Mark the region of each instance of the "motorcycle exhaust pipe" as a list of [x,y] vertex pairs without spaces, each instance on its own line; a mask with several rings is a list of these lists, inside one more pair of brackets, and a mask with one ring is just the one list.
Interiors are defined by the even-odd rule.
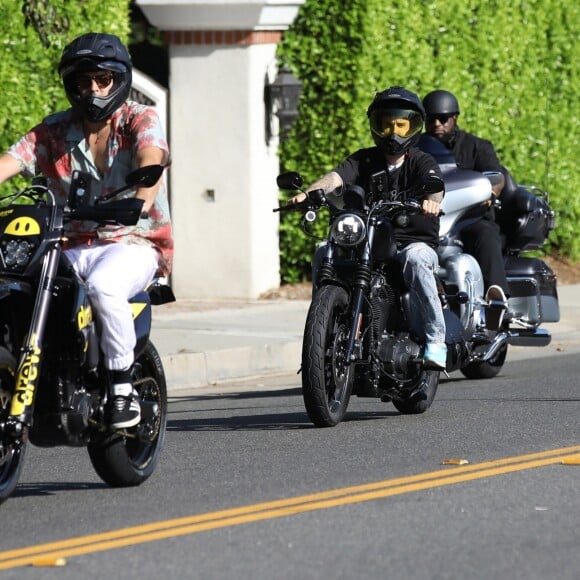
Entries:
[[491,344],[489,348],[481,360],[487,361],[493,358],[506,343],[514,346],[535,347],[543,347],[549,345],[551,341],[551,334],[544,329],[536,329],[531,331],[517,331],[519,330],[498,333]]
[[531,331],[515,331],[508,333],[510,334],[508,342],[512,345],[519,346],[541,347],[549,345],[551,341],[551,335],[546,329],[538,329]]

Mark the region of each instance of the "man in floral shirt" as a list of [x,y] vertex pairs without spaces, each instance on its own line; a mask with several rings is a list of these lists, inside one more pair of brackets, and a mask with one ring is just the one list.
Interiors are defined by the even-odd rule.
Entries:
[[[105,195],[125,185],[125,175],[137,168],[154,164],[169,165],[169,150],[158,116],[152,108],[127,100],[131,86],[132,66],[128,50],[116,36],[102,33],[89,33],[76,38],[65,49],[58,67],[71,108],[47,117],[12,146],[0,159],[0,183],[20,173],[28,176],[45,175],[60,204],[66,203],[73,172],[78,169],[93,176],[91,196]],[[141,187],[118,196],[144,199],[143,216],[136,226],[99,225],[85,222],[70,222],[67,233],[69,240],[65,254],[77,272],[85,281],[95,312],[101,323],[101,346],[112,381],[111,402],[107,410],[110,424],[115,428],[128,428],[140,422],[140,406],[133,394],[131,375],[136,340],[129,298],[145,288],[156,275],[165,276],[172,270],[173,242],[165,181],[161,179],[151,188]]]

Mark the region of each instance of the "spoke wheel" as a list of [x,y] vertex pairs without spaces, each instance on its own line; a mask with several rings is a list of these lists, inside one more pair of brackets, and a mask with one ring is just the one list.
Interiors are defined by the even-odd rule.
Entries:
[[88,447],[89,455],[94,468],[103,481],[114,487],[136,486],[146,480],[153,472],[157,464],[165,436],[167,416],[167,400],[166,381],[160,357],[152,343],[148,342],[143,352],[135,361],[132,380],[134,389],[138,392],[142,411],[142,418],[140,423],[134,427],[100,437],[91,442]]
[[343,418],[347,409],[352,389],[354,368],[346,359],[349,325],[347,313],[348,307],[348,295],[344,289],[331,285],[323,287],[316,292],[310,307],[305,327],[302,358],[302,389],[305,406],[309,417],[314,424],[319,427],[336,426]]

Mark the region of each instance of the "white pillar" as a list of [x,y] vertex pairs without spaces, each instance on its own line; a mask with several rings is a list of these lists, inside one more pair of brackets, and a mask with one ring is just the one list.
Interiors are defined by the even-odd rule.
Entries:
[[170,49],[170,143],[173,161],[169,174],[171,186],[171,206],[176,246],[174,267],[171,282],[177,298],[226,298],[255,299],[263,292],[279,285],[278,214],[271,210],[279,204],[276,178],[279,168],[276,138],[267,143],[264,91],[267,81],[273,81],[276,74],[275,51],[282,31],[291,23],[302,1],[282,2],[278,0],[213,2],[157,0],[137,0],[152,24],[163,30]]

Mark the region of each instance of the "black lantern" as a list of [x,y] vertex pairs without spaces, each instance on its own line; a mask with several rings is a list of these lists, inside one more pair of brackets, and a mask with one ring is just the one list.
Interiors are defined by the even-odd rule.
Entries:
[[280,134],[282,139],[290,129],[294,121],[298,116],[298,103],[302,90],[302,84],[292,73],[287,67],[283,67],[279,72],[276,79],[269,87],[271,103],[275,113],[279,120]]

